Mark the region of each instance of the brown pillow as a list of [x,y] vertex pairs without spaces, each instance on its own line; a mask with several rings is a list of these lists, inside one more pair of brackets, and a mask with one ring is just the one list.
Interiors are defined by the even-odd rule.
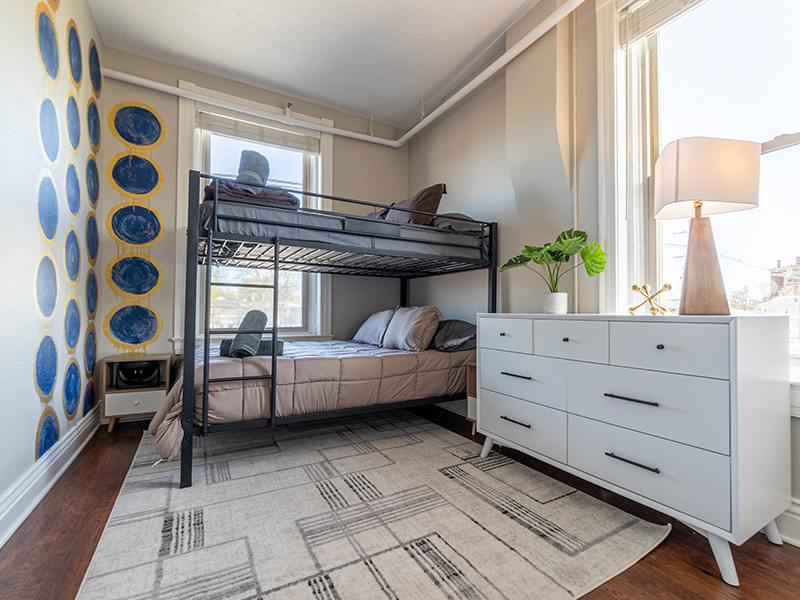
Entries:
[[[432,213],[436,213],[441,200],[442,195],[446,192],[446,184],[439,183],[419,191],[415,196],[404,201],[393,204],[390,206]],[[422,225],[429,225],[433,220],[435,216],[424,215],[388,209],[384,209],[377,216],[387,221],[393,221],[403,223],[410,223]]]
[[417,352],[428,348],[437,328],[442,314],[437,307],[423,306],[425,307],[398,307],[394,314],[384,335],[382,347]]
[[379,346],[381,345],[387,328],[394,314],[395,310],[385,310],[371,315],[361,326],[352,341],[360,343],[369,344]]

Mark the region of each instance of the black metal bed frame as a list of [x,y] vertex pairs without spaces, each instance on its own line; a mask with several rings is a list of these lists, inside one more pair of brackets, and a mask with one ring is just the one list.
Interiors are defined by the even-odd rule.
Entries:
[[[181,447],[181,488],[192,486],[192,438],[218,432],[260,428],[419,406],[464,398],[463,394],[280,417],[275,415],[277,393],[277,344],[272,344],[270,375],[209,378],[210,338],[212,334],[232,331],[209,328],[211,288],[225,283],[212,281],[212,265],[256,268],[271,265],[273,272],[273,284],[248,284],[254,287],[273,290],[272,327],[250,333],[268,334],[276,341],[278,333],[279,270],[288,270],[321,273],[376,276],[400,278],[400,306],[409,304],[409,279],[488,268],[488,312],[497,312],[497,223],[481,222],[481,233],[471,234],[480,238],[483,258],[442,258],[424,254],[274,237],[267,238],[220,232],[218,226],[218,209],[221,203],[249,204],[262,207],[266,203],[219,195],[219,182],[235,182],[192,170],[189,174],[183,380],[181,424],[183,432]],[[269,418],[213,425],[208,424],[209,383],[250,380],[270,380],[270,413]],[[205,274],[202,424],[194,425],[195,350],[196,344],[198,265],[207,265]],[[338,217],[357,225],[344,233],[391,239],[414,241],[395,235],[357,228],[360,221],[375,224],[375,219],[303,207],[302,211]],[[214,187],[212,220],[200,230],[201,179],[212,180]],[[268,186],[251,186],[330,200],[382,210],[390,207],[374,203]],[[319,225],[288,224],[267,219],[248,219],[226,216],[225,219],[280,225],[296,229],[313,229],[342,232]],[[465,244],[423,240],[432,245],[475,248]],[[392,210],[434,216],[422,211],[393,207]],[[430,231],[436,230],[427,226],[402,224]],[[272,203],[270,208],[287,208]]]

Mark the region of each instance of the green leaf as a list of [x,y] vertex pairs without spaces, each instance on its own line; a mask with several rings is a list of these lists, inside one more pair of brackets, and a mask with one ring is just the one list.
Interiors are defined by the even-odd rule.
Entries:
[[606,266],[606,257],[604,252],[597,241],[585,246],[580,250],[580,254],[583,261],[588,276],[591,277],[598,275],[604,271]]
[[521,254],[510,260],[500,268],[501,273],[502,272],[509,269],[525,265],[527,263],[532,259]]
[[560,253],[564,256],[559,258],[559,262],[567,262],[570,256],[578,253],[585,245],[587,240],[587,236],[586,232],[571,229],[563,232],[559,235],[554,243],[546,246],[553,254]]
[[587,242],[588,236],[586,232],[580,230],[570,229],[564,231],[556,238],[556,242],[567,239],[575,238],[579,238],[583,243]]
[[522,255],[530,259],[537,264],[543,265],[546,264],[551,264],[556,262],[552,256],[547,250],[547,245],[543,248],[530,246],[526,246],[523,250]]

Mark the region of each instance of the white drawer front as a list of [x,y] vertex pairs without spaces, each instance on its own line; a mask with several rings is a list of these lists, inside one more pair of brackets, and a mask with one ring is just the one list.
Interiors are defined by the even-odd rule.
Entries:
[[603,363],[608,363],[608,321],[541,320],[537,319],[534,323],[534,351],[538,355],[575,360]]
[[635,367],[660,371],[725,379],[729,379],[729,328],[726,324],[613,322],[610,325],[610,362],[615,365]]
[[487,349],[482,349],[480,354],[481,386],[489,390],[560,409],[566,411],[567,385],[567,361],[524,354],[519,354]]
[[482,348],[489,348],[529,354],[533,352],[533,321],[529,319],[519,319],[496,317],[482,317],[479,322],[480,332],[480,344]]
[[[725,456],[573,415],[569,415],[569,465],[587,473],[674,509],[726,530],[731,531],[730,484],[730,459]],[[625,462],[619,458],[637,462],[640,466]],[[657,468],[659,472],[653,472],[642,467]],[[617,459],[606,454],[612,453]]]
[[567,383],[569,412],[724,454],[730,454],[730,422],[729,381],[663,373],[627,368],[571,362],[568,367]]
[[481,430],[514,443],[563,463],[566,462],[567,440],[567,416],[564,412],[506,396],[482,389],[479,407],[478,424]]
[[126,415],[147,414],[156,412],[164,402],[166,395],[165,390],[144,390],[120,393],[106,394],[104,402],[104,415],[107,417]]

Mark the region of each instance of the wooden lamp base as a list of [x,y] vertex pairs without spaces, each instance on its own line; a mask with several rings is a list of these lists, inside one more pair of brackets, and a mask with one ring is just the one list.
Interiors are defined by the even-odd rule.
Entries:
[[679,315],[729,315],[730,313],[709,218],[695,217],[691,219],[687,252],[679,310]]

